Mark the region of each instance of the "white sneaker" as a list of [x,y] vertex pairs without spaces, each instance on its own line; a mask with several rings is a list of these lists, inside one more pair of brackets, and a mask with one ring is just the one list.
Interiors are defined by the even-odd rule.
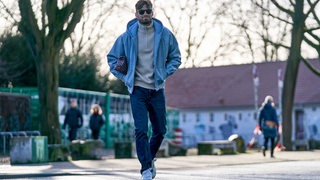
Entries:
[[152,179],[154,179],[156,175],[156,172],[155,161],[158,159],[154,158],[151,163],[151,169],[152,175]]
[[151,169],[153,168],[149,168],[149,169],[143,171],[142,174],[142,180],[152,180],[152,176]]

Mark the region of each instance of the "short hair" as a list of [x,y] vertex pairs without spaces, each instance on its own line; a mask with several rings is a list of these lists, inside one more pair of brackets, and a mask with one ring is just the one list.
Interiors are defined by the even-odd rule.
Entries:
[[136,4],[135,3],[135,7],[136,11],[141,9],[144,5],[146,5],[148,9],[152,9],[152,5],[153,6],[151,1],[149,0],[138,0]]
[[71,99],[71,107],[77,107],[77,100],[75,99]]

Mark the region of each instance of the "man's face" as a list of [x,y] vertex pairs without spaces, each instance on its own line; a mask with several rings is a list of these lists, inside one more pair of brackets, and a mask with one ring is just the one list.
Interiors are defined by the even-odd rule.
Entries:
[[77,108],[77,103],[74,99],[71,103],[71,107],[75,108],[76,106]]
[[148,9],[146,5],[144,5],[141,9],[137,10],[137,12],[135,14],[136,18],[138,19],[141,24],[148,25],[151,23],[153,15],[153,13],[152,9]]

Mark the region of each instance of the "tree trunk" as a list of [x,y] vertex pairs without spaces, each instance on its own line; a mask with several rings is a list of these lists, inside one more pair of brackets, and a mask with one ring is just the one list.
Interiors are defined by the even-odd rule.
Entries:
[[[59,52],[63,45],[65,40],[70,36],[77,24],[81,20],[85,0],[75,0],[69,1],[62,7],[58,7],[58,1],[42,1],[41,6],[41,13],[42,17],[40,22],[35,14],[40,14],[40,12],[34,13],[33,9],[38,9],[36,8],[32,8],[34,4],[29,0],[18,0],[21,17],[19,24],[19,29],[28,42],[32,54],[35,60],[37,71],[40,107],[40,130],[43,135],[48,136],[48,144],[61,144],[61,138],[58,111],[58,82],[59,78],[58,69]],[[44,29],[39,29],[38,22],[47,23],[40,26]]]
[[39,91],[40,111],[40,115],[41,131],[42,135],[48,136],[48,144],[60,144],[61,140],[60,127],[58,113],[58,81],[59,77],[58,70],[58,53],[51,52],[47,49],[54,49],[52,48],[45,48],[41,51],[38,63],[38,85]]
[[282,105],[283,109],[282,113],[283,125],[283,143],[287,150],[292,150],[292,116],[294,101],[296,82],[300,63],[301,59],[301,44],[303,39],[303,35],[304,31],[303,32],[305,18],[303,12],[303,0],[297,0],[295,5],[295,9],[293,17],[293,25],[292,30],[291,43],[284,79],[284,84],[282,100]]

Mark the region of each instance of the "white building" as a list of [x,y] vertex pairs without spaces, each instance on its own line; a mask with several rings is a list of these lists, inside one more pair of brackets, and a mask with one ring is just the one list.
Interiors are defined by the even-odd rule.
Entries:
[[[258,114],[257,107],[260,107],[266,95],[272,95],[276,103],[277,112],[281,121],[279,105],[279,88],[278,83],[281,78],[277,73],[285,70],[286,62],[256,63],[257,73],[253,74],[253,69],[254,65],[249,64],[199,68],[181,69],[176,72],[173,76],[169,77],[166,83],[166,89],[167,105],[179,110],[180,114],[179,121],[179,126],[183,131],[183,145],[187,147],[196,146],[198,141],[209,140],[227,139],[232,134],[238,134],[242,136],[247,144],[253,136],[253,132],[257,124]],[[293,140],[304,139],[314,139],[320,142],[320,78],[314,74],[301,62],[296,87],[292,122],[293,126]],[[254,77],[259,79],[259,84],[256,88],[256,94],[253,81]],[[314,60],[313,63],[320,69],[319,61]],[[259,135],[258,139],[262,138]]]

